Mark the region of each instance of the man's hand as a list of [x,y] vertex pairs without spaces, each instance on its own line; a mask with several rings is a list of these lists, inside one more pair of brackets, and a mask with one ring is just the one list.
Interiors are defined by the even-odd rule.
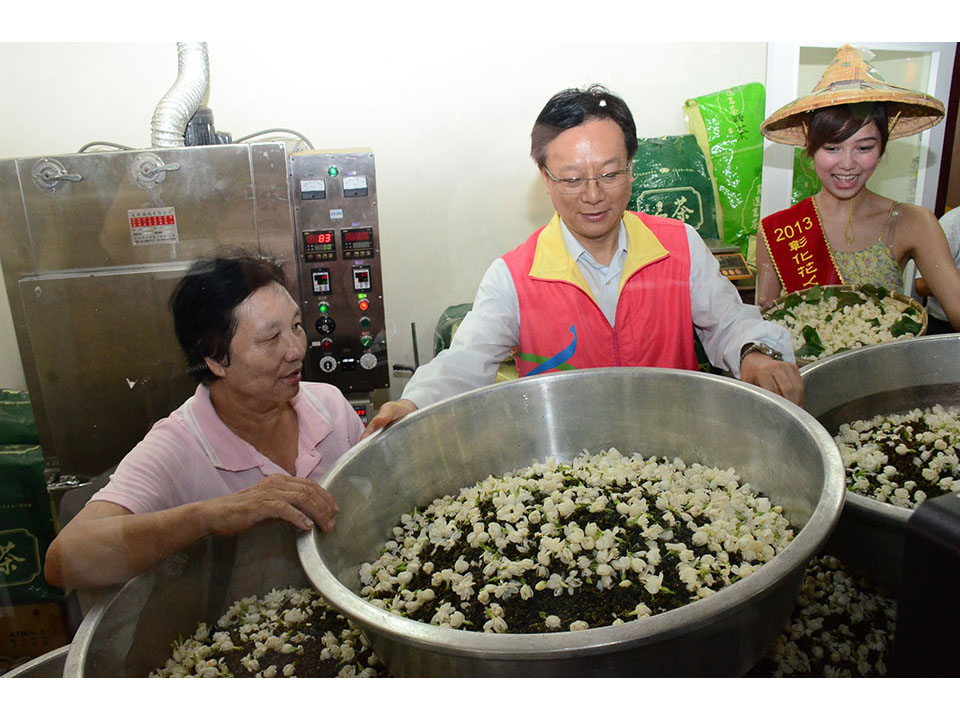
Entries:
[[326,532],[332,531],[336,524],[334,518],[340,509],[331,495],[314,481],[275,473],[248,488],[229,495],[204,501],[204,511],[209,519],[211,531],[222,536],[235,535],[268,520],[281,519],[303,530],[309,530],[316,526]]
[[775,393],[789,400],[802,407],[804,398],[804,388],[797,366],[791,363],[777,360],[761,352],[755,351],[747,354],[741,362],[740,372],[743,380]]
[[391,401],[384,404],[376,415],[368,423],[360,438],[362,440],[377,430],[385,427],[408,414],[418,409],[416,405],[410,400],[402,399],[398,401]]

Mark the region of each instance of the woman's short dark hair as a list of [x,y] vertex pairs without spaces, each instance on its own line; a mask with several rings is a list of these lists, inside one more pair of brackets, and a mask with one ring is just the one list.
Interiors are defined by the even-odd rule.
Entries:
[[273,283],[286,287],[286,279],[282,269],[272,260],[253,256],[243,251],[224,251],[216,256],[196,260],[176,286],[170,299],[177,339],[187,358],[189,374],[197,381],[207,385],[217,379],[208,367],[204,359],[210,357],[225,365],[229,364],[229,348],[237,326],[236,308],[248,297],[260,288]]
[[635,123],[632,115],[625,102],[602,85],[594,84],[585,89],[571,88],[557,93],[546,104],[537,118],[531,133],[531,156],[539,168],[545,167],[547,145],[561,133],[593,119],[611,119],[622,129],[627,153],[627,161],[632,160],[638,148]]
[[851,137],[862,128],[872,122],[876,124],[880,135],[880,151],[882,156],[888,139],[889,131],[887,105],[882,102],[850,103],[817,109],[809,114],[806,152],[811,157],[826,143],[841,143]]

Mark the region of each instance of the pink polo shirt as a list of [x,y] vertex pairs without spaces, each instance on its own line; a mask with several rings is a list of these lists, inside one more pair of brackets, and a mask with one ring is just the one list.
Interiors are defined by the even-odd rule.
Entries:
[[[248,488],[271,474],[286,472],[235,434],[220,420],[211,403],[209,389],[201,383],[192,397],[167,417],[157,422],[142,440],[122,460],[106,486],[92,496],[91,501],[109,501],[136,513],[151,512],[226,495]],[[292,402],[298,418],[299,438],[296,475],[318,481],[338,458],[357,442],[365,426],[338,388],[328,384],[301,382],[299,392]]]

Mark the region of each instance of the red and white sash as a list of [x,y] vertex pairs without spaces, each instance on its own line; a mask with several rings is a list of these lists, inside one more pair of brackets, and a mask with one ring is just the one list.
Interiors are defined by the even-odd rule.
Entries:
[[815,286],[842,284],[843,280],[825,236],[813,198],[811,197],[787,209],[773,214],[761,221],[769,254],[772,259],[784,291],[789,293]]

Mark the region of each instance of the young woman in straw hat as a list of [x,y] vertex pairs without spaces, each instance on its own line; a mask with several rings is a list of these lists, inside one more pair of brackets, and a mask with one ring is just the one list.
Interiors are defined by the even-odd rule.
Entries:
[[783,292],[791,292],[816,285],[872,283],[893,291],[902,290],[902,268],[913,258],[930,292],[939,301],[953,328],[960,331],[960,274],[954,264],[946,238],[934,215],[926,208],[881,197],[866,187],[890,139],[915,134],[936,124],[944,115],[943,105],[933,97],[884,83],[861,55],[851,46],[842,47],[811,94],[788,104],[765,120],[760,130],[771,141],[806,147],[823,187],[815,196],[761,220],[757,248],[757,304],[765,308]]

